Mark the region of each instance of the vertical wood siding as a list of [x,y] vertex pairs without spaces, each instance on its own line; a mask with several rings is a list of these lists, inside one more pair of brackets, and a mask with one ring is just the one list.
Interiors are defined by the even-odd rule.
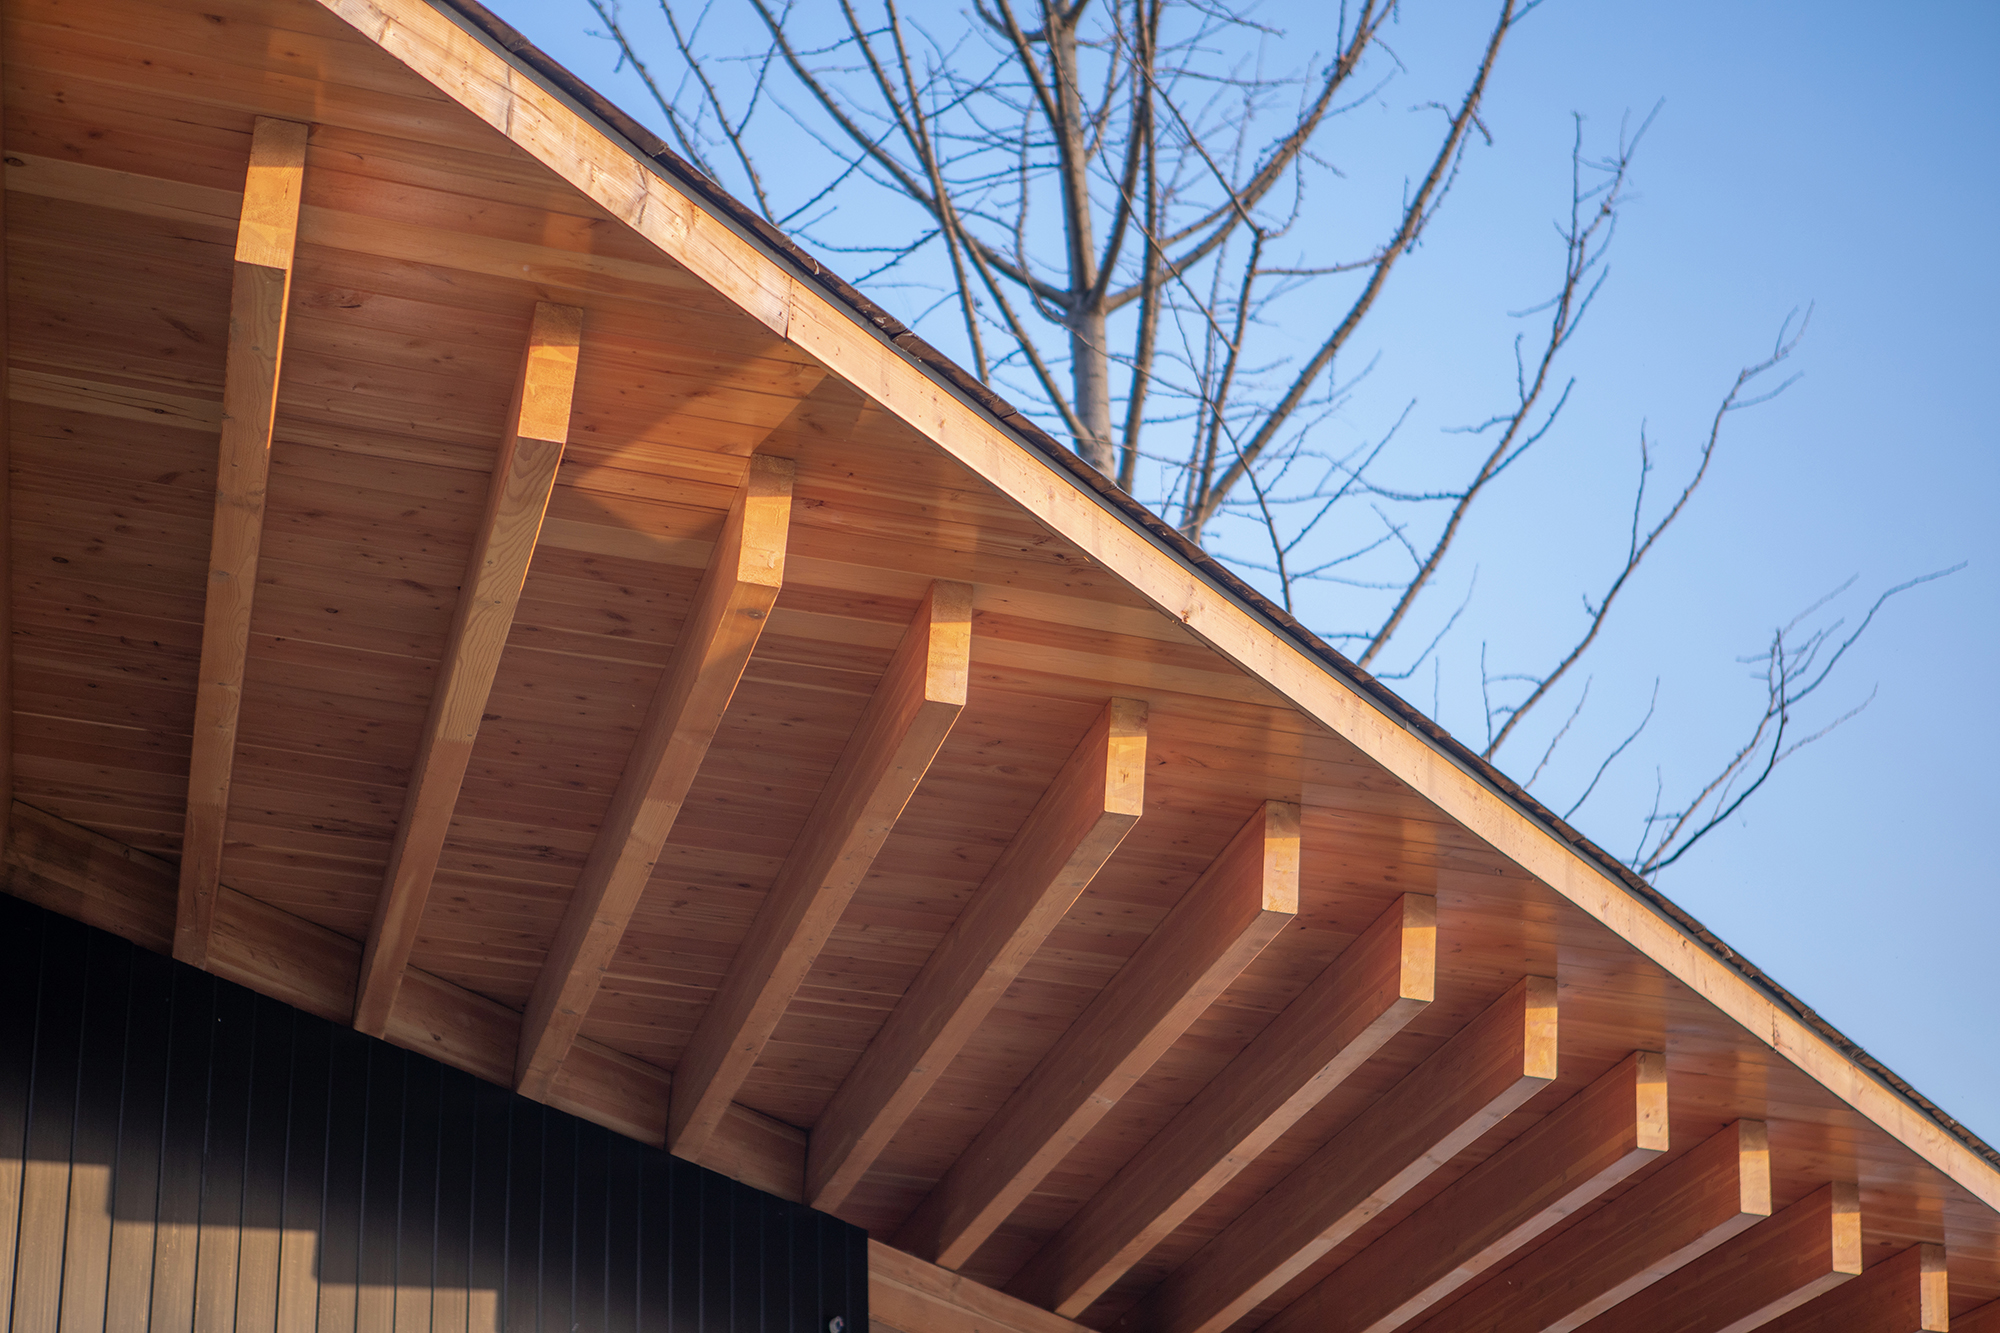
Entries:
[[2,894],[0,901],[0,1327],[21,1333],[103,1329],[251,1333],[542,1333],[823,1333],[834,1316],[866,1329],[866,1238],[861,1229],[780,1199]]

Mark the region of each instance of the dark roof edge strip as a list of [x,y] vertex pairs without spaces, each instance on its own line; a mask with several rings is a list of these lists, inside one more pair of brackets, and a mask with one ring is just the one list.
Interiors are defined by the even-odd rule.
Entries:
[[1638,897],[1649,908],[1761,991],[1868,1074],[1998,1169],[2000,1152],[1939,1107],[1619,860],[1578,832],[1493,766],[1330,645],[960,367],[675,153],[665,142],[475,0],[426,0],[431,6],[473,28],[522,71],[618,138],[746,240],[816,287],[903,354],[914,366],[1046,459],[1166,553],[1325,666],[1371,704]]

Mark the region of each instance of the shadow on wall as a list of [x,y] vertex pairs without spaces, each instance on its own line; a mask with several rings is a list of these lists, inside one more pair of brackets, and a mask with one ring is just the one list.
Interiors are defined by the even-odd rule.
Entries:
[[15,1330],[193,1328],[422,1331],[675,1329],[675,1333],[810,1333],[836,1315],[865,1328],[865,1233],[811,1211],[9,897],[0,899],[0,1244],[0,1326]]

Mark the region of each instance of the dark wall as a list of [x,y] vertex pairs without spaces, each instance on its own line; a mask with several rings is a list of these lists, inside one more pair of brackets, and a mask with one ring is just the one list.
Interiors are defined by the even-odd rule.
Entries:
[[0,1309],[14,1333],[91,1329],[420,1333],[499,1330],[814,1333],[838,1315],[852,1331],[867,1328],[865,1232],[780,1199],[14,899],[0,894]]

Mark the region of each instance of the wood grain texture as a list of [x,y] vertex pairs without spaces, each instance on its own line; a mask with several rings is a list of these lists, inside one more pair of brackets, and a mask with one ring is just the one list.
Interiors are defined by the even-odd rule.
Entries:
[[1376,1101],[1166,1280],[1120,1328],[1160,1329],[1173,1333],[1214,1333],[1228,1327],[1445,1164],[1556,1077],[1557,1038],[1555,983],[1547,978],[1528,977],[1517,983],[1408,1076]]
[[1664,1055],[1637,1051],[1375,1240],[1264,1326],[1276,1333],[1322,1328],[1330,1333],[1387,1333],[1432,1309],[1481,1274],[1665,1152],[1668,1146],[1668,1096]]
[[[13,389],[12,357],[0,353],[0,644],[11,645],[0,656],[0,812],[11,808],[13,797],[14,705],[13,690],[13,604],[12,469],[9,406]],[[7,291],[6,224],[6,190],[0,187],[0,349],[8,348],[9,328]],[[0,1213],[5,1213],[18,1191],[18,1166],[0,1165]],[[4,146],[6,121],[4,97],[0,97],[0,146]],[[0,1308],[6,1305],[12,1277],[0,1280]],[[4,34],[0,34],[0,79],[4,79],[6,67]],[[4,1239],[13,1222],[0,1224],[0,1241]],[[4,852],[5,830],[0,828],[0,852]]]
[[1771,1215],[1769,1134],[1763,1122],[1739,1120],[1659,1169],[1639,1184],[1447,1306],[1416,1328],[1415,1333],[1567,1333]]
[[808,1190],[813,1207],[836,1212],[869,1167],[1123,840],[1143,812],[1146,753],[1145,704],[1116,698],[1104,709],[918,976],[813,1129],[808,1152]]
[[[773,449],[799,464],[785,588],[549,1095],[656,1140],[680,1064],[922,595],[940,577],[978,588],[966,710],[795,993],[705,1153],[791,1154],[775,1189],[799,1191],[802,1132],[826,1114],[1111,695],[1148,704],[1147,811],[847,1195],[841,1215],[890,1237],[1145,941],[1258,799],[1298,797],[1305,864],[1299,916],[1006,1217],[958,1278],[1006,1284],[1223,1075],[1401,893],[1436,893],[1443,930],[1435,1002],[1115,1280],[1085,1318],[1107,1326],[1242,1217],[1522,974],[1563,977],[1564,1080],[1534,1104],[1553,1107],[1634,1048],[1668,1050],[1688,1145],[1741,1118],[1771,1121],[1773,1193],[1790,1202],[1838,1173],[1869,1199],[1869,1256],[1948,1237],[1961,1310],[2000,1298],[2000,1221],[1973,1145],[1746,974],[1697,929],[1539,826],[1458,752],[1229,593],[923,366],[814,280],[730,225],[708,195],[574,112],[452,6],[347,4],[385,21],[364,35],[309,0],[21,0],[9,8],[7,253],[10,348],[16,786],[26,801],[169,861],[181,848],[244,144],[255,115],[314,123],[221,881],[312,930],[264,935],[223,910],[216,945],[262,989],[352,998],[353,942],[368,932],[490,474],[528,309],[539,299],[584,307],[592,333],[561,473],[457,806],[394,1025],[400,1036],[512,1080],[521,1024],[751,455]],[[1263,1320],[1530,1122],[1520,1111],[1256,1308]],[[79,914],[104,910],[92,893],[34,877]],[[162,1289],[194,1292],[193,1252]]]
[[[162,954],[171,952],[176,896],[175,872],[168,863],[18,802],[13,807],[7,848],[8,892]],[[360,946],[355,942],[223,885],[217,907],[211,972],[321,1017],[345,1022],[351,1015]],[[490,1000],[413,967],[385,1039],[502,1087],[511,1085],[519,1015]],[[544,1101],[548,1104],[652,1146],[664,1146],[669,1074],[583,1037]],[[747,1107],[733,1105],[727,1111],[700,1164],[784,1199],[803,1199],[805,1134]]]
[[253,132],[236,240],[211,539],[175,930],[174,956],[195,966],[206,966],[220,875],[267,490],[273,422],[276,410],[306,154],[307,126],[260,116]]
[[386,1032],[417,935],[500,661],[510,633],[569,432],[583,320],[580,308],[537,302],[508,418],[508,433],[497,452],[485,510],[460,589],[455,613],[363,954],[353,1020],[356,1029],[377,1037]]
[[870,1327],[898,1333],[1086,1333],[1085,1327],[872,1239],[868,1246]]
[[1221,655],[1356,749],[1575,909],[1633,947],[1758,1040],[1991,1208],[2000,1208],[2000,1167],[1857,1065],[1850,1055],[1708,947],[1691,947],[1683,930],[1619,878],[1503,799],[1483,780],[1229,595],[1214,587],[974,406],[955,394],[809,281],[796,279],[663,175],[634,168],[634,150],[578,118],[558,95],[516,73],[502,57],[420,0],[320,0],[327,9],[675,260],[752,320],[803,349],[1065,540]]
[[1590,1333],[1739,1333],[1759,1329],[1854,1278],[1861,1270],[1861,1216],[1858,1189],[1850,1182],[1833,1181],[1581,1326]]
[[1763,1326],[1765,1333],[1945,1333],[1949,1326],[1948,1270],[1945,1249],[1939,1245],[1919,1244],[1873,1264],[1858,1277]]
[[932,584],[767,897],[723,985],[700,1022],[677,1070],[667,1134],[672,1151],[696,1157],[713,1133],[904,808],[916,790],[965,704],[971,642],[971,587],[942,580]]
[[1054,1236],[1009,1285],[1011,1292],[1073,1318],[1088,1308],[1120,1276],[1379,1050],[1435,998],[1436,902],[1428,896],[1407,894],[1392,905]]
[[1996,1333],[2000,1328],[2000,1301],[1992,1301],[1957,1316],[1951,1322],[1953,1333]]
[[1299,875],[1298,811],[1292,804],[1267,800],[1237,833],[1167,918],[1030,1075],[905,1224],[896,1245],[953,1269],[964,1264],[1014,1208],[1264,949],[1297,912]]
[[525,1011],[516,1077],[518,1090],[533,1097],[546,1093],[573,1042],[657,862],[765,625],[783,582],[794,470],[790,460],[754,455],[742,490],[732,507],[665,675],[661,680]]

